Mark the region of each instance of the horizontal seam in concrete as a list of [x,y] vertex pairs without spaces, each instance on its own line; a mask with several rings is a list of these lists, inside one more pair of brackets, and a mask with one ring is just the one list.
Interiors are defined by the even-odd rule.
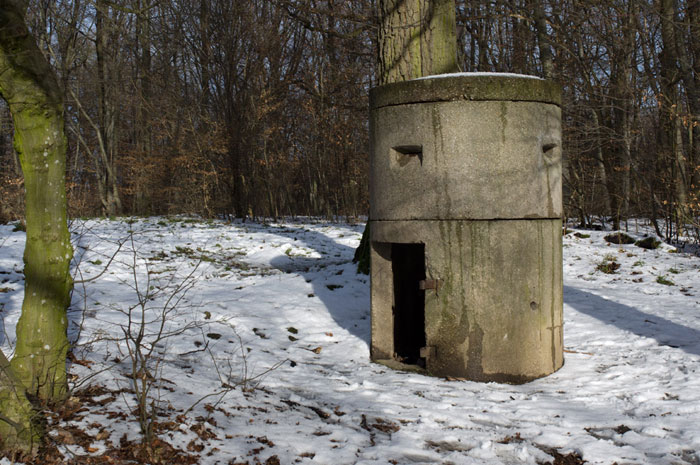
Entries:
[[392,222],[396,222],[419,221],[417,222],[434,221],[450,222],[459,221],[473,221],[471,222],[480,221],[541,221],[562,220],[562,217],[537,217],[535,218],[531,217],[529,218],[454,218],[431,218],[393,219],[389,220],[381,219],[380,220],[372,219],[368,220],[371,222],[384,222],[388,223]]
[[475,102],[473,101],[496,102],[519,102],[538,103],[552,105],[561,108],[561,105],[544,99],[540,100],[528,99],[505,99],[483,98],[465,98],[452,98],[429,100],[421,100],[401,102],[399,103],[385,104],[378,106],[370,106],[370,110],[377,110],[382,108],[386,108],[407,105],[427,104],[434,103],[440,103],[460,101]]

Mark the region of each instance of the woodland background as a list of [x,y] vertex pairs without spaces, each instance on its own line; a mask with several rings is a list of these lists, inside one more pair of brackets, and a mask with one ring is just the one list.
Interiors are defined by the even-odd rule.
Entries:
[[[206,216],[271,217],[303,215],[356,218],[368,212],[368,90],[376,84],[378,18],[373,0],[31,0],[27,21],[40,46],[56,70],[64,94],[68,144],[67,181],[70,216],[190,213]],[[685,229],[698,238],[700,227],[700,0],[457,0],[458,63],[462,71],[512,72],[550,77],[563,85],[563,107],[566,211],[585,225],[602,218],[618,229],[629,216],[658,219],[657,233],[669,239]],[[0,106],[0,222],[23,218],[23,179],[12,145],[12,123],[6,106]]]

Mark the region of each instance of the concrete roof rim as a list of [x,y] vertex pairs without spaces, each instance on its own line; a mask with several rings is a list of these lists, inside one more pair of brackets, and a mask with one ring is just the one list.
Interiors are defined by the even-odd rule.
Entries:
[[[561,87],[557,82],[550,80],[527,79],[515,76],[501,76],[497,77],[458,75],[453,77],[446,77],[439,79],[413,80],[390,83],[372,88],[369,93],[370,109],[376,109],[391,106],[410,104],[435,103],[454,101],[494,101],[517,102],[530,102],[550,104],[562,107]],[[529,94],[526,98],[524,93]]]
[[430,103],[442,103],[459,101],[482,102],[510,102],[517,103],[519,102],[547,104],[561,107],[561,104],[551,102],[543,99],[539,100],[531,99],[504,99],[482,98],[451,98],[449,99],[435,99],[423,100],[409,101],[398,103],[390,103],[374,106],[370,105],[370,110],[378,110],[383,108]]

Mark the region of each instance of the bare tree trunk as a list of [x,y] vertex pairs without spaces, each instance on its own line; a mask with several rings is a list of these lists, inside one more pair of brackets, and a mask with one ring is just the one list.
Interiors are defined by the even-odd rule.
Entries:
[[634,58],[636,54],[635,46],[636,24],[636,18],[638,11],[638,5],[634,2],[629,2],[625,23],[621,25],[622,34],[617,63],[612,65],[613,71],[611,78],[613,86],[613,99],[612,103],[613,127],[616,137],[614,143],[616,159],[614,171],[618,177],[616,193],[618,197],[617,210],[613,212],[616,229],[620,228],[621,220],[628,215],[630,197],[631,155],[632,133],[631,129],[634,107],[634,91],[633,72],[635,64]]
[[534,0],[534,16],[541,62],[542,66],[543,77],[546,79],[552,79],[554,75],[553,55],[552,50],[551,43],[547,29],[547,24],[545,12],[544,0]]
[[105,23],[109,20],[109,4],[104,0],[97,0],[96,7],[96,51],[99,86],[99,129],[102,142],[96,163],[98,188],[102,205],[103,213],[108,216],[114,216],[120,213],[122,208],[118,187],[115,163],[116,121],[117,115],[114,101],[111,63],[108,59],[108,47],[107,38],[109,25]]
[[[676,163],[678,174],[683,180],[683,186],[691,187],[700,185],[700,144],[697,139],[700,135],[700,75],[693,69],[693,63],[697,64],[700,57],[700,2],[687,2],[684,27],[677,29],[675,48],[679,64],[681,78],[684,84],[688,113],[686,123],[688,127],[688,143],[686,152],[676,150]],[[682,216],[690,216],[689,192],[677,192],[681,197],[678,202],[683,204]],[[681,125],[679,120],[676,135],[677,144],[682,144]],[[686,31],[687,37],[683,36],[680,32],[682,30]],[[678,16],[678,12],[675,12],[674,18]]]
[[661,155],[666,157],[665,164],[670,167],[674,208],[673,214],[677,228],[683,228],[687,217],[687,196],[688,189],[683,142],[680,131],[680,117],[678,83],[682,77],[679,68],[680,63],[676,27],[676,4],[674,0],[658,0],[658,4],[661,22],[662,51],[660,55],[661,67],[661,118],[663,122],[660,128]]
[[25,179],[27,240],[24,253],[25,293],[21,316],[17,325],[17,341],[14,358],[9,365],[3,355],[0,359],[0,411],[9,418],[0,418],[0,437],[26,450],[31,450],[39,434],[32,425],[31,411],[24,392],[46,402],[60,401],[66,393],[66,356],[68,348],[66,308],[69,302],[72,285],[69,269],[72,253],[66,215],[65,169],[66,141],[64,132],[63,105],[60,88],[51,68],[27,30],[24,20],[26,5],[24,1],[0,0],[0,93],[9,105],[15,128],[14,145],[19,156]]
[[598,146],[596,150],[596,163],[601,179],[601,183],[600,183],[604,190],[604,211],[610,213],[614,212],[614,190],[610,191],[610,185],[614,187],[614,183],[608,183],[609,174],[608,173],[609,169],[605,163],[605,157],[600,140],[602,140],[600,120],[597,111],[593,110],[592,109],[591,114],[598,141]]
[[[700,186],[700,73],[696,72],[687,73],[688,67],[684,64],[684,78],[686,85],[688,95],[689,107],[691,114],[690,127],[691,125],[689,151],[690,156],[689,165],[692,170],[689,176],[691,186]],[[689,37],[687,41],[690,45],[690,49],[684,63],[700,63],[700,2],[689,2],[687,16],[689,24]]]
[[200,69],[201,103],[206,112],[210,103],[211,94],[210,89],[210,58],[211,52],[210,37],[210,13],[209,0],[200,0],[199,21],[199,39],[201,44],[198,51],[199,65]]
[[[151,69],[151,39],[149,10],[150,6],[144,0],[136,0],[135,4],[137,13],[136,24],[137,48],[136,52],[137,58],[137,77],[136,82],[137,88],[136,96],[138,100],[137,107],[135,134],[136,150],[137,155],[143,158],[139,166],[147,166],[151,157],[151,132],[149,126],[151,119],[150,111],[151,101],[150,77]],[[145,214],[152,213],[149,208],[149,190],[146,184],[147,174],[136,173],[136,178],[134,182],[134,204],[133,208],[137,214]]]

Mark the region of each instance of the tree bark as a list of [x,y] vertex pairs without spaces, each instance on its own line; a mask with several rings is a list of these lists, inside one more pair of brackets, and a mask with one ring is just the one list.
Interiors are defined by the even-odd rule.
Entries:
[[[151,33],[150,6],[143,0],[135,0],[136,14],[136,25],[137,47],[135,52],[137,65],[136,88],[136,95],[139,101],[136,115],[135,142],[137,156],[141,158],[139,166],[148,166],[152,155],[150,124],[153,118],[150,113],[151,99],[151,87],[150,83],[151,65]],[[133,210],[142,215],[152,214],[149,190],[146,181],[146,177],[138,172],[134,181],[134,203]]]
[[96,0],[96,53],[99,88],[99,127],[101,143],[99,150],[99,156],[96,161],[98,190],[104,214],[111,217],[121,213],[122,206],[118,187],[115,164],[114,165],[116,134],[116,123],[117,115],[112,87],[114,84],[111,78],[113,63],[110,63],[107,39],[108,35],[109,5],[105,0]]
[[378,41],[379,45],[379,83],[384,84],[407,80],[429,75],[457,72],[456,51],[456,12],[454,0],[380,0],[378,5],[380,18]]
[[211,96],[210,87],[210,58],[211,54],[210,33],[210,13],[209,0],[200,0],[199,21],[199,36],[200,44],[198,53],[200,72],[201,102],[205,116],[208,114]]
[[534,5],[534,16],[537,35],[540,58],[542,66],[542,71],[544,79],[553,79],[554,75],[553,55],[552,50],[551,43],[547,29],[547,23],[545,13],[544,0],[535,0]]
[[16,376],[4,354],[0,350],[0,447],[5,450],[13,450],[18,449],[28,452],[34,451],[41,442],[41,431],[37,422],[33,421],[36,416],[32,405],[26,396],[23,384]]
[[[688,129],[688,142],[685,154],[676,152],[676,157],[679,175],[682,179],[689,192],[679,192],[680,195],[687,195],[683,202],[688,204],[684,209],[686,214],[690,216],[691,207],[688,196],[692,199],[692,191],[700,181],[700,144],[697,140],[700,136],[700,75],[695,69],[700,58],[700,9],[700,2],[687,2],[683,28],[678,28],[676,34],[676,44],[675,48],[679,62],[680,74],[685,90],[688,114],[684,121]],[[677,142],[682,144],[681,126],[679,121],[676,138]],[[681,35],[681,31],[685,32],[686,36]],[[676,18],[679,12],[674,12]]]
[[661,93],[660,100],[661,116],[660,135],[659,139],[661,147],[662,164],[670,167],[674,208],[673,215],[678,229],[684,228],[688,213],[687,209],[688,187],[687,171],[681,129],[678,83],[682,76],[681,72],[676,27],[676,19],[677,15],[676,4],[675,0],[659,0],[658,5],[661,22],[662,49],[660,55],[661,68],[660,85]]
[[[684,78],[688,92],[689,107],[691,114],[691,118],[689,122],[691,126],[690,134],[691,140],[689,151],[690,156],[689,165],[693,170],[689,175],[689,181],[690,185],[697,189],[700,184],[700,73],[696,72],[685,72],[689,69],[684,65]],[[688,62],[700,63],[700,2],[689,2],[687,8],[687,12],[689,35],[687,42],[690,44],[690,50],[685,60],[686,64]]]
[[[21,427],[11,426],[17,433],[14,437],[26,448],[31,446],[32,431],[30,413],[24,392],[45,402],[59,401],[66,394],[66,356],[68,345],[66,334],[67,323],[66,308],[69,303],[72,284],[69,269],[72,253],[66,215],[65,169],[66,141],[64,130],[63,105],[60,88],[53,72],[29,33],[24,20],[26,1],[0,0],[0,93],[9,105],[14,124],[14,146],[19,156],[25,180],[26,198],[26,245],[24,254],[25,292],[21,316],[17,325],[17,341],[14,358],[10,364],[2,357],[2,392],[3,412],[15,412]],[[7,428],[8,421],[0,421],[0,428]],[[7,438],[6,431],[0,430],[0,436]]]

